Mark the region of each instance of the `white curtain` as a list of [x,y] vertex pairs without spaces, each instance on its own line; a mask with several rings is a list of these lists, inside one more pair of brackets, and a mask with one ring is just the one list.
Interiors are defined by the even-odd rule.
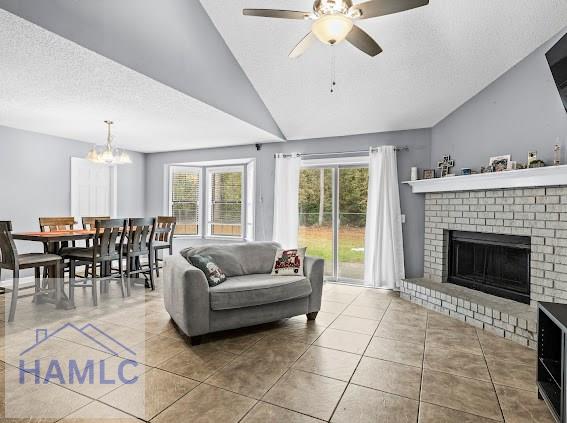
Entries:
[[277,155],[275,161],[274,209],[273,232],[273,240],[280,243],[285,248],[298,248],[299,214],[299,183],[301,160],[297,154],[289,155]]
[[394,146],[384,146],[370,149],[369,167],[368,201],[365,240],[365,285],[370,287],[394,289],[398,287],[400,282],[405,276],[399,187],[396,156],[396,152]]

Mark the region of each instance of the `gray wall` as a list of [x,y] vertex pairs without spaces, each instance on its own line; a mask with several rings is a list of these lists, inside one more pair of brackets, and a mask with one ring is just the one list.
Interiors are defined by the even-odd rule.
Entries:
[[478,168],[487,164],[491,156],[512,153],[512,160],[527,163],[527,151],[538,150],[538,157],[549,163],[553,160],[553,146],[557,143],[562,144],[563,164],[565,160],[567,133],[567,117],[544,54],[560,37],[556,37],[533,53],[434,127],[432,131],[432,164],[436,164],[443,154],[450,153],[455,160],[456,174],[460,168],[467,167]]
[[[366,149],[370,146],[385,145],[409,145],[410,151],[400,152],[398,161],[400,181],[409,179],[409,170],[411,166],[428,167],[430,158],[430,129],[410,131],[384,133],[301,141],[291,141],[284,144],[266,144],[259,153],[253,145],[227,148],[196,150],[179,152],[148,154],[146,164],[146,214],[155,215],[166,212],[166,180],[165,169],[167,165],[173,163],[244,158],[256,158],[257,173],[256,186],[257,190],[256,205],[256,240],[271,240],[272,230],[274,187],[274,154],[280,152],[299,152],[303,153],[348,151]],[[407,275],[412,277],[421,275],[423,271],[424,205],[424,196],[411,194],[409,187],[402,185],[400,189],[402,212],[406,214],[407,222],[404,226],[404,233],[406,268]],[[180,238],[176,240],[176,249],[199,242],[193,240]]]
[[221,110],[278,136],[282,135],[275,121],[198,0],[112,0],[80,1],[58,0],[41,1],[33,0],[0,0],[0,7],[113,60]]
[[[84,157],[90,148],[90,144],[67,139],[0,126],[0,220],[12,220],[15,231],[28,231],[39,230],[38,221],[39,216],[65,216],[70,214],[70,157]],[[134,164],[118,167],[118,198],[117,211],[120,216],[144,216],[144,194],[145,157],[141,153],[129,152]],[[35,251],[42,251],[42,247],[32,243],[18,242],[18,247],[22,252]]]

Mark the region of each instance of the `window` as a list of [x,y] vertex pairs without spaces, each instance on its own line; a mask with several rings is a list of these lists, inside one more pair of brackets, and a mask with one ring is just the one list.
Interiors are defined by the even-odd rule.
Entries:
[[244,209],[243,205],[244,191],[244,166],[232,167],[210,168],[207,170],[208,176],[207,181],[208,209],[207,236],[234,237],[243,238],[244,218]]
[[221,161],[211,162],[198,162],[187,164],[170,166],[169,177],[169,202],[168,207],[169,213],[177,218],[177,225],[176,234],[212,238],[229,238],[254,240],[255,206],[255,163],[253,159],[243,159],[236,162]]
[[170,189],[170,215],[177,217],[176,233],[183,235],[200,235],[200,192],[201,170],[195,168],[171,166],[170,179],[171,186]]

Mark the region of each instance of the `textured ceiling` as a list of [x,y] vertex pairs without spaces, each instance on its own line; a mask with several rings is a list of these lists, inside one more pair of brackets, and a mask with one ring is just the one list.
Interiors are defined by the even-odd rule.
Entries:
[[258,142],[279,141],[277,137],[158,82],[0,9],[0,125],[12,127],[95,143],[104,143],[106,130],[103,120],[112,119],[116,122],[114,130],[118,146],[144,152],[153,152],[247,144]]
[[[312,2],[307,0],[200,0],[288,140],[432,127],[548,40],[567,24],[567,0],[431,0],[429,6],[402,13],[358,22],[360,26],[373,36],[385,50],[375,58],[368,57],[346,43],[333,47],[317,44],[299,59],[291,60],[287,58],[288,53],[310,29],[310,22],[248,17],[241,16],[243,7],[311,10]],[[332,96],[329,91],[332,53],[335,55],[337,89]]]

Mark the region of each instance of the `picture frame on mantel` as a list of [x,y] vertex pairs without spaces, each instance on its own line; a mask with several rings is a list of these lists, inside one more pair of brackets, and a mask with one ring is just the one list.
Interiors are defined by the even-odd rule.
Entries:
[[435,169],[424,169],[423,171],[423,175],[422,179],[434,179],[436,176]]
[[511,156],[509,153],[508,155],[504,155],[491,157],[489,162],[489,166],[493,166],[494,172],[500,172],[504,171],[509,170],[509,164],[511,160]]

